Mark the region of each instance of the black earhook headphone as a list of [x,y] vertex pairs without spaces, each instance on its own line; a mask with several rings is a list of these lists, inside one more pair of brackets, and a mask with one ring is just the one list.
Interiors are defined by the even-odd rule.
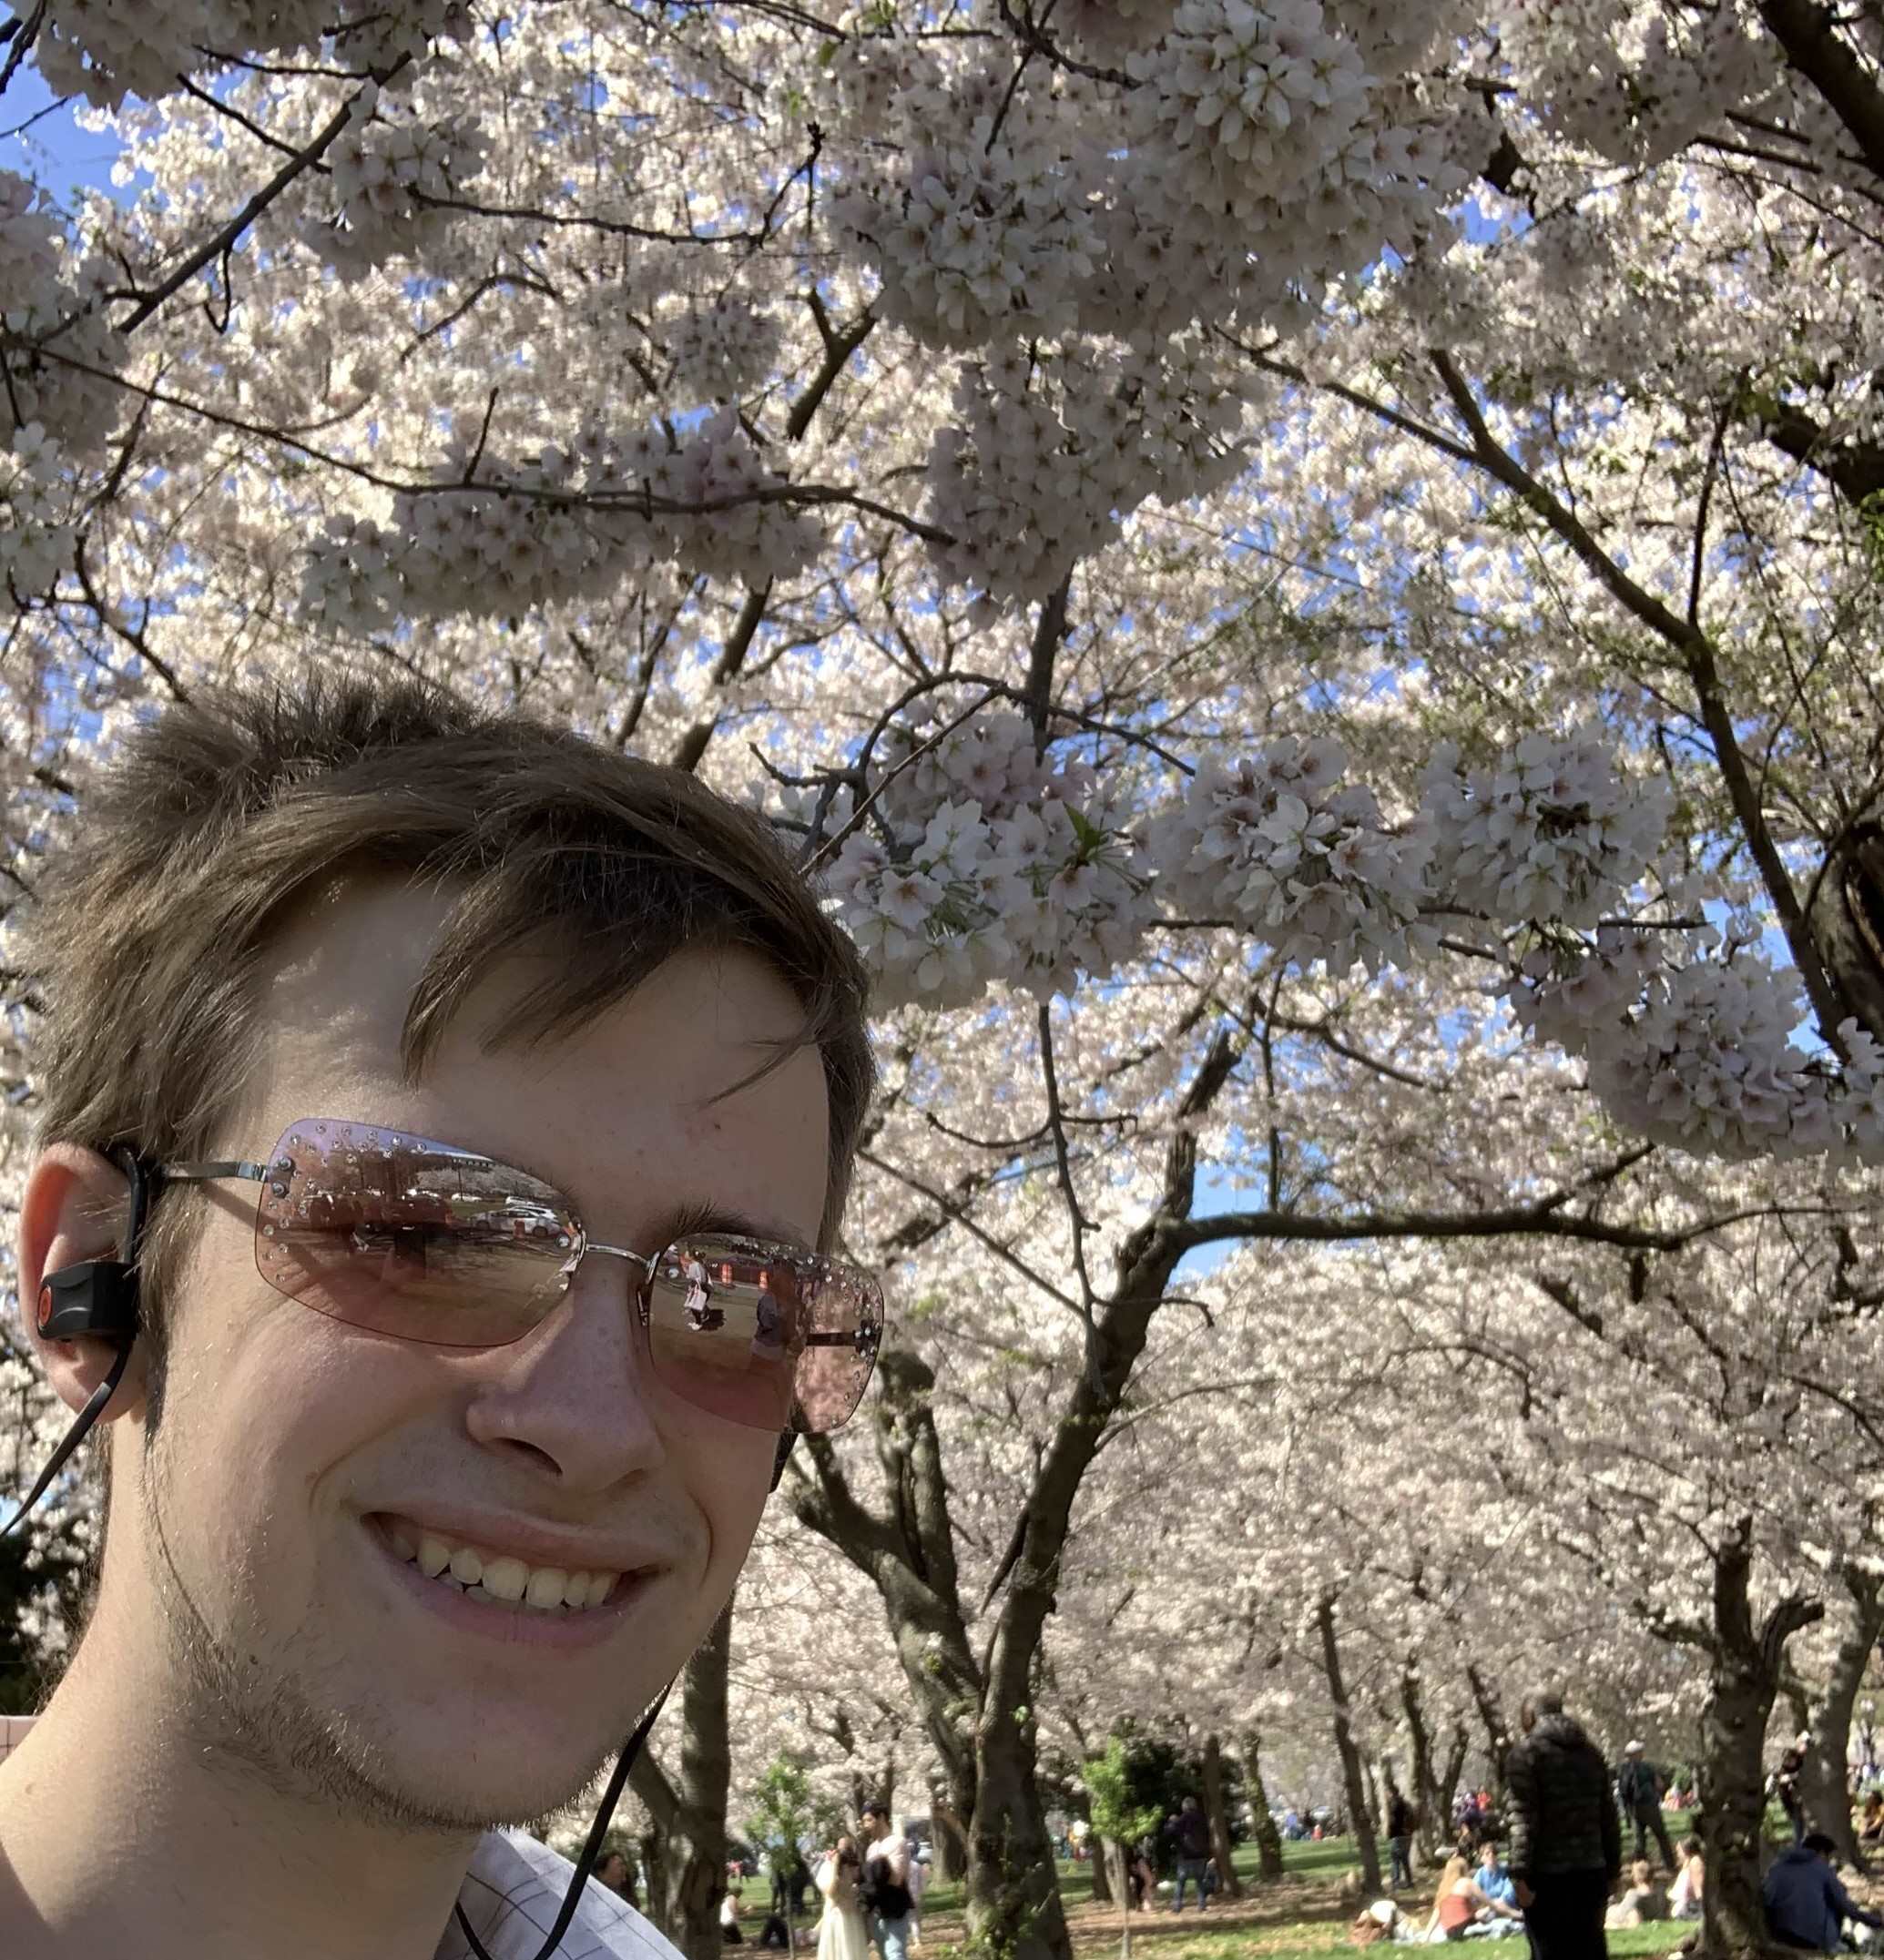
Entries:
[[117,1258],[79,1262],[44,1275],[37,1295],[35,1316],[36,1330],[47,1341],[99,1338],[117,1348],[113,1364],[43,1469],[31,1492],[0,1532],[1,1539],[18,1529],[107,1407],[127,1367],[140,1325],[137,1260],[157,1179],[135,1152],[121,1147],[108,1153],[127,1176],[129,1187],[127,1212]]

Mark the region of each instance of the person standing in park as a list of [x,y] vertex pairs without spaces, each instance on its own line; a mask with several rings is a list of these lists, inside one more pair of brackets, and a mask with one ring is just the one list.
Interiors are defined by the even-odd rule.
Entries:
[[1607,1952],[1603,1924],[1610,1893],[1622,1869],[1621,1827],[1607,1764],[1579,1723],[1563,1712],[1562,1696],[1553,1691],[1536,1693],[1521,1709],[1522,1735],[1507,1755],[1509,1867],[1535,1960],[1585,1960]]
[[1783,1753],[1771,1782],[1771,1787],[1791,1825],[1795,1846],[1804,1841],[1807,1827],[1800,1792],[1807,1752],[1811,1741],[1809,1732],[1801,1731]]
[[625,1853],[618,1849],[610,1849],[598,1862],[592,1875],[594,1880],[632,1905],[637,1903],[633,1875]]
[[[0,1953],[14,1960],[241,1960],[277,1954],[369,1960],[533,1960],[568,1901],[555,1955],[652,1960],[675,1949],[516,1823],[567,1806],[607,1770],[728,1607],[792,1429],[840,1424],[866,1386],[881,1315],[871,1275],[823,1284],[872,1078],[863,968],[767,827],[688,775],[417,683],[338,676],[192,696],[125,729],[109,767],[85,786],[66,853],[44,868],[20,958],[38,978],[47,1025],[34,1040],[39,1126],[15,1212],[20,1316],[53,1391],[91,1431],[107,1481],[99,1578],[80,1639],[49,1701],[0,1764]],[[768,1372],[750,1364],[750,1286],[724,1289],[728,1347],[688,1329],[676,1262],[714,1255],[731,1239],[817,1275],[832,1313],[806,1329],[825,1343]]]
[[864,1864],[861,1894],[872,1940],[881,1960],[907,1960],[910,1920],[914,1902],[909,1884],[909,1848],[906,1838],[892,1832],[889,1808],[880,1801],[865,1805],[861,1828]]
[[1387,1832],[1390,1860],[1390,1886],[1411,1886],[1410,1847],[1415,1826],[1415,1816],[1412,1805],[1397,1785],[1389,1782],[1386,1812]]
[[862,1863],[855,1839],[841,1835],[819,1865],[814,1882],[825,1903],[817,1937],[817,1960],[870,1960],[870,1935],[861,1899]]
[[1171,1821],[1170,1833],[1176,1856],[1172,1912],[1181,1912],[1187,1881],[1195,1884],[1199,1913],[1207,1910],[1206,1874],[1212,1850],[1208,1822],[1194,1795],[1185,1795],[1176,1817]]
[[1634,1860],[1646,1858],[1648,1837],[1654,1836],[1671,1876],[1678,1868],[1676,1854],[1663,1815],[1662,1798],[1666,1786],[1657,1767],[1645,1759],[1642,1742],[1632,1740],[1625,1745],[1624,1761],[1617,1780],[1617,1792],[1625,1815],[1632,1821],[1634,1831]]

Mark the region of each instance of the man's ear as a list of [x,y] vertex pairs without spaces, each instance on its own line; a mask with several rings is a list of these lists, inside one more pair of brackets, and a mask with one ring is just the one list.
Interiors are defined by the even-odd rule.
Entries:
[[[36,1306],[45,1276],[82,1261],[117,1258],[129,1205],[129,1183],[124,1173],[100,1153],[72,1143],[49,1144],[38,1156],[28,1177],[21,1203],[17,1267],[22,1319],[55,1392],[76,1414],[111,1369],[118,1349],[105,1339],[46,1340],[38,1331]],[[136,1350],[100,1420],[107,1422],[142,1406],[145,1387],[141,1350]]]

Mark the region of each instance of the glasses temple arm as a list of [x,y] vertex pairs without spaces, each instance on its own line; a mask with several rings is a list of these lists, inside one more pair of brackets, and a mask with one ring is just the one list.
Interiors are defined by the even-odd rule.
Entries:
[[237,1178],[259,1183],[265,1181],[269,1173],[268,1166],[248,1160],[220,1160],[158,1166],[157,1175],[161,1182],[189,1183]]

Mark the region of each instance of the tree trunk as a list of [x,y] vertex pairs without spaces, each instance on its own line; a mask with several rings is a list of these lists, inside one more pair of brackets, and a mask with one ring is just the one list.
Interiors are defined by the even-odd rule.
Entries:
[[1438,1841],[1437,1833],[1450,1823],[1450,1794],[1441,1792],[1434,1769],[1431,1733],[1425,1716],[1418,1675],[1412,1656],[1409,1656],[1400,1681],[1400,1698],[1410,1736],[1411,1797],[1416,1808],[1417,1836],[1421,1858],[1432,1863]]
[[1355,1830],[1364,1886],[1369,1896],[1378,1896],[1382,1889],[1378,1848],[1368,1815],[1360,1755],[1353,1739],[1346,1692],[1341,1675],[1335,1622],[1336,1595],[1331,1591],[1323,1592],[1318,1606],[1317,1622],[1320,1636],[1323,1667],[1332,1704],[1334,1736],[1342,1768],[1347,1807]]
[[667,1833],[657,1823],[650,1823],[649,1829],[636,1840],[640,1872],[640,1908],[657,1929],[665,1933],[665,1904],[669,1893]]
[[1095,1846],[1095,1897],[1099,1897],[1099,1877],[1102,1867],[1105,1870],[1108,1883],[1119,1904],[1121,1932],[1121,1960],[1128,1960],[1131,1952],[1130,1889],[1126,1864],[1127,1848],[1111,1839],[1100,1840],[1095,1835],[1092,1841]]
[[1439,1780],[1436,1812],[1430,1824],[1422,1824],[1421,1855],[1437,1866],[1441,1845],[1450,1842],[1452,1808],[1470,1745],[1470,1735],[1464,1721],[1456,1721],[1444,1770]]
[[1113,1904],[1115,1896],[1113,1887],[1114,1870],[1112,1854],[1115,1847],[1114,1841],[1103,1838],[1097,1832],[1089,1832],[1087,1841],[1091,1875],[1091,1897],[1095,1904]]
[[[1071,1949],[1036,1773],[1035,1741],[1030,1709],[1015,1701],[1001,1707],[991,1691],[977,1749],[977,1801],[970,1829],[970,1859],[963,1903],[970,1937],[1003,1960],[1068,1960]],[[999,1661],[990,1673],[999,1680]]]
[[1508,1727],[1495,1687],[1489,1683],[1476,1662],[1468,1665],[1466,1672],[1476,1707],[1486,1733],[1487,1751],[1491,1764],[1491,1791],[1494,1808],[1502,1812],[1506,1799],[1504,1760],[1511,1745]]
[[1884,1630],[1884,1589],[1876,1578],[1846,1567],[1840,1573],[1844,1588],[1838,1639],[1822,1695],[1816,1700],[1807,1724],[1812,1737],[1800,1782],[1801,1803],[1809,1826],[1826,1833],[1836,1843],[1841,1861],[1866,1870],[1853,1824],[1848,1788],[1848,1752],[1853,1714],[1869,1660]]
[[962,1880],[967,1869],[967,1837],[962,1811],[952,1792],[948,1799],[932,1795],[932,1840],[936,1882],[954,1884]]
[[[1378,1840],[1383,1834],[1382,1826],[1383,1813],[1373,1765],[1363,1756],[1361,1765],[1366,1806],[1365,1816],[1361,1821],[1367,1831]],[[1356,1825],[1357,1835],[1360,1826]]]
[[1765,1733],[1778,1689],[1786,1643],[1796,1632],[1824,1616],[1822,1603],[1790,1593],[1775,1605],[1757,1630],[1749,1603],[1751,1520],[1744,1518],[1715,1553],[1713,1615],[1706,1647],[1710,1658],[1709,1694],[1700,1721],[1703,1753],[1701,1828],[1706,1861],[1703,1945],[1707,1954],[1726,1955],[1764,1951],[1768,1945],[1761,1900],[1761,1828],[1765,1805],[1762,1758]]
[[[1195,1204],[1197,1125],[1233,1076],[1249,1039],[1246,1024],[1223,1022],[1180,1097],[1181,1124],[1166,1147],[1157,1202],[1119,1244],[1114,1284],[1085,1329],[1084,1352],[978,1610],[994,1616],[983,1661],[977,1664],[960,1598],[948,1489],[932,1411],[935,1373],[918,1355],[891,1349],[879,1354],[871,1417],[884,1478],[886,1510],[875,1512],[854,1497],[828,1437],[808,1437],[788,1488],[797,1517],[833,1542],[879,1589],[908,1682],[967,1826],[968,1863],[964,1891],[968,1938],[1009,1960],[1072,1960],[1037,1782],[1032,1690],[1046,1619],[1054,1610],[1062,1558],[1082,1482],[1118,1412],[1175,1271],[1188,1248],[1180,1233]],[[920,1242],[939,1228],[926,1214],[912,1222]]]
[[1212,1843],[1219,1872],[1223,1896],[1227,1899],[1240,1899],[1243,1894],[1231,1859],[1232,1848],[1225,1804],[1219,1739],[1213,1732],[1206,1739],[1203,1764],[1204,1806],[1209,1822]]
[[642,1844],[648,1915],[688,1960],[719,1960],[722,1945],[718,1910],[725,1890],[727,1809],[730,1765],[728,1711],[730,1609],[726,1610],[688,1665],[683,1680],[679,1780],[672,1782],[645,1750],[630,1772],[631,1783],[648,1811],[655,1828]]
[[1279,1880],[1283,1873],[1283,1853],[1279,1832],[1270,1811],[1259,1762],[1260,1732],[1252,1730],[1245,1732],[1242,1747],[1245,1794],[1251,1807],[1258,1856],[1258,1876],[1264,1884]]

